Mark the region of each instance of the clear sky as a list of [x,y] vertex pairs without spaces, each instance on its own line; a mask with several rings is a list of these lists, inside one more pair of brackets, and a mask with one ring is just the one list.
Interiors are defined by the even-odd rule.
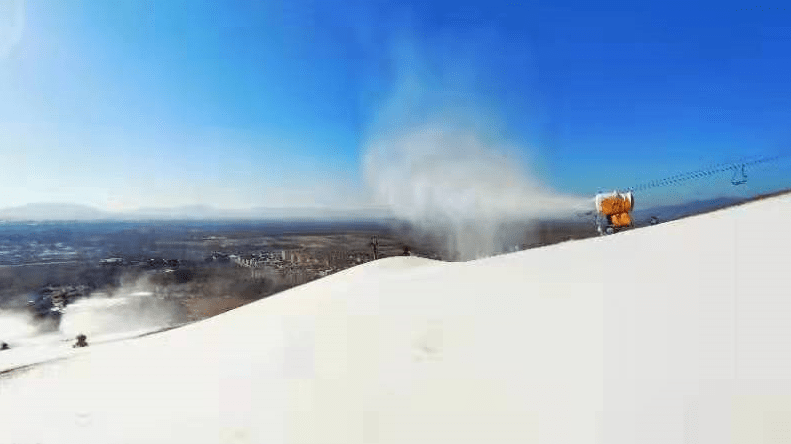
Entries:
[[407,71],[437,94],[437,106],[469,107],[488,116],[501,139],[531,155],[530,168],[548,186],[562,193],[588,195],[600,188],[626,187],[732,158],[789,151],[791,133],[791,9],[782,0],[757,6],[743,2],[638,2],[500,1],[331,1],[309,0],[255,1],[142,0],[138,1],[2,0],[0,8],[0,208],[35,202],[70,202],[110,209],[205,204],[218,207],[354,205],[364,201],[362,159],[368,140]]

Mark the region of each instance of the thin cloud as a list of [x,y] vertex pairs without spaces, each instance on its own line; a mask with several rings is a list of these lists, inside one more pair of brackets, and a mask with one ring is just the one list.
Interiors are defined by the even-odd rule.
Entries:
[[15,49],[22,39],[25,26],[25,0],[11,0],[11,1],[0,3],[0,60],[8,57],[12,50]]

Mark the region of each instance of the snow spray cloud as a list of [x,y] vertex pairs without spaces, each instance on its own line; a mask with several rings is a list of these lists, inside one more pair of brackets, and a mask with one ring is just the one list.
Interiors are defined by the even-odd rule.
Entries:
[[109,294],[98,292],[86,298],[79,299],[66,306],[60,321],[59,332],[66,337],[73,337],[81,333],[92,337],[96,335],[127,335],[154,331],[176,325],[184,321],[176,302],[158,297],[148,279],[144,277],[131,281],[124,280],[121,287]]
[[21,312],[6,310],[0,310],[0,342],[12,342],[20,338],[25,338],[35,334],[37,330],[29,314]]
[[429,72],[413,57],[408,54],[401,59],[409,67],[400,71],[393,94],[381,110],[363,151],[363,174],[375,203],[389,207],[395,217],[406,221],[428,233],[446,239],[448,250],[461,260],[480,258],[505,251],[524,237],[526,224],[539,219],[569,216],[581,208],[587,208],[590,199],[559,195],[542,185],[535,174],[526,168],[526,149],[518,149],[503,136],[498,120],[487,116],[482,108],[476,106],[474,95],[452,81],[443,81],[443,77],[453,79],[459,78],[456,74],[437,75]]

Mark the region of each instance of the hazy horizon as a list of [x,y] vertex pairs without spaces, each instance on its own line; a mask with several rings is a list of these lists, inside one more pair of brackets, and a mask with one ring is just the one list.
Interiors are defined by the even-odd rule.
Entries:
[[[181,218],[185,220],[207,221],[218,220],[263,220],[287,220],[291,219],[312,220],[332,219],[341,220],[354,220],[417,222],[400,216],[385,206],[376,207],[342,209],[334,208],[287,208],[259,207],[243,209],[224,209],[206,205],[196,205],[176,207],[143,208],[123,211],[105,211],[88,205],[61,203],[36,202],[15,207],[0,208],[0,221],[34,221],[112,221],[175,220]],[[722,195],[706,199],[697,199],[675,204],[661,204],[636,209],[637,213],[643,214],[653,209],[684,207],[691,205],[743,200],[744,198],[731,195]],[[577,220],[583,215],[581,211],[572,215],[547,214],[520,220],[525,223],[531,220]]]
[[60,220],[136,220],[142,218],[153,218],[174,219],[182,217],[188,219],[206,220],[227,219],[293,219],[297,218],[310,219],[335,218],[366,219],[387,219],[393,216],[383,207],[353,208],[290,208],[264,207],[242,208],[220,208],[209,205],[189,205],[174,207],[153,207],[116,211],[103,210],[89,205],[69,203],[57,203],[37,202],[14,207],[0,208],[0,220],[29,220],[33,221]]

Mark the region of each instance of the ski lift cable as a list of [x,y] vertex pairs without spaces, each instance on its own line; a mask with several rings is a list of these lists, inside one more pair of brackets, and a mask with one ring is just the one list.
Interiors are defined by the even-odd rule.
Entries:
[[761,157],[750,160],[743,158],[739,160],[730,162],[716,164],[709,167],[685,173],[677,174],[663,179],[650,181],[623,189],[626,191],[643,191],[654,188],[663,187],[694,179],[705,177],[731,170],[738,173],[740,169],[742,173],[742,178],[740,183],[746,182],[746,176],[743,171],[747,166],[775,162],[785,157],[789,156],[789,154],[782,154],[768,157]]

